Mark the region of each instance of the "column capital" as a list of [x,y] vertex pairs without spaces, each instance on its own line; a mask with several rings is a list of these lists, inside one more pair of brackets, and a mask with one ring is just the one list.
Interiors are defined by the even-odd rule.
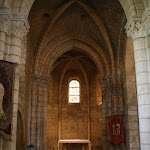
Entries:
[[142,17],[134,16],[136,17],[131,17],[129,18],[125,27],[127,35],[127,36],[133,38],[131,39],[136,39],[136,38],[145,36],[144,27],[142,20]]
[[37,83],[38,85],[42,85],[49,86],[50,82],[50,78],[37,75],[32,75],[32,81]]
[[12,21],[11,28],[11,35],[13,35],[13,36],[21,38],[21,39],[25,37],[26,36],[28,31],[24,23],[25,22],[19,21]]
[[0,32],[5,32],[8,36],[10,33],[11,23],[10,14],[11,14],[9,10],[9,9],[0,8]]
[[19,36],[24,37],[26,35],[29,30],[29,24],[26,18],[25,14],[13,14],[10,8],[8,7],[0,7],[0,31],[4,32],[8,35],[11,35],[9,34],[19,37],[21,37]]

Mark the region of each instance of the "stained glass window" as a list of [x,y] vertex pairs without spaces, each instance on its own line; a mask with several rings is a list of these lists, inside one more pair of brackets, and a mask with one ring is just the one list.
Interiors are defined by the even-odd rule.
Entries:
[[80,85],[78,81],[76,80],[71,80],[69,84],[69,103],[79,103],[80,101]]

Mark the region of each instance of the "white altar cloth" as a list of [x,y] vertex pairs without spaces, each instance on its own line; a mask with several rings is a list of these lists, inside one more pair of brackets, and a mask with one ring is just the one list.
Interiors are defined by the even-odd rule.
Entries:
[[85,144],[83,143],[88,144],[89,148],[89,150],[91,150],[91,144],[90,140],[82,139],[65,139],[63,140],[64,139],[58,141],[58,150],[59,150],[59,145],[62,144],[69,144],[70,143],[75,144],[80,143]]

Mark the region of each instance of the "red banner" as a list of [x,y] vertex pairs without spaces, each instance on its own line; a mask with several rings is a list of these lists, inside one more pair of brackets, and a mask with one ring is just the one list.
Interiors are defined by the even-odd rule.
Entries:
[[110,133],[111,143],[114,143],[112,144],[117,145],[121,143],[121,142],[125,144],[124,133],[123,121],[123,117],[122,115],[120,116],[114,116],[109,118],[109,123]]

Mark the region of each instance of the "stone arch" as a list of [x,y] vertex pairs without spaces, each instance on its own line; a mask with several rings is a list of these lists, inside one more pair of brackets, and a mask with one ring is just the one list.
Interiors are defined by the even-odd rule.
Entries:
[[114,66],[114,57],[111,43],[106,29],[100,18],[96,15],[94,11],[84,4],[80,2],[79,3],[89,14],[92,18],[94,20],[103,36],[103,38],[104,38],[108,48],[111,60],[112,66],[112,72],[114,72],[115,71]]
[[[78,36],[70,35],[61,35],[63,36],[59,37],[48,44],[44,48],[43,47],[44,51],[41,50],[37,55],[35,66],[35,71],[38,72],[40,71],[39,68],[43,68],[40,66],[42,66],[44,61],[48,56],[49,54],[56,53],[56,49],[60,49],[63,48],[64,50],[65,44],[69,44],[69,40],[70,41],[78,42],[75,44],[75,43],[73,44],[72,42],[72,44],[77,46],[78,47],[77,45],[82,45],[82,48],[87,47],[89,51],[87,53],[94,55],[94,53],[97,53],[97,55],[100,55],[103,61],[107,67],[107,69],[106,69],[108,74],[112,71],[111,69],[112,65],[109,60],[110,58],[100,46],[94,41],[88,37],[83,35],[76,35]],[[95,64],[98,64],[99,62],[98,58],[96,61],[95,59]],[[95,57],[96,58],[97,56],[95,55],[93,58]],[[98,67],[99,69],[97,70],[100,70],[100,68]],[[95,50],[96,52],[93,51]],[[92,50],[91,48],[92,46]],[[58,51],[57,53],[59,53]],[[50,57],[52,57],[51,55]],[[89,45],[91,46],[88,46]],[[60,47],[62,48],[59,48]]]
[[[102,56],[105,61],[106,64],[108,60],[109,64],[110,63],[109,61],[110,57],[104,52],[106,51],[99,46],[101,45],[99,45],[93,40],[87,36],[79,34],[77,35],[70,34],[72,35],[64,34],[61,36],[60,36],[52,41],[49,42],[43,49],[39,50],[37,56],[36,60],[36,64],[40,62],[38,62],[40,56],[40,59],[42,55],[44,59],[45,57],[46,56],[48,52],[53,52],[51,51],[57,47],[57,46],[62,45],[64,45],[62,44],[70,40],[74,40],[79,41],[83,43],[86,43],[86,45],[89,45],[94,48],[97,52],[98,53]],[[42,50],[44,49],[45,51]],[[110,67],[109,69],[111,70]],[[112,65],[111,67],[113,67]]]
[[[96,16],[91,9],[84,4],[79,1],[74,0],[66,4],[61,8],[59,10],[58,15],[57,13],[55,17],[54,15],[54,19],[51,24],[52,26],[53,24],[57,19],[70,5],[76,1],[78,3],[85,9],[97,24],[99,27],[100,29],[102,25],[102,29],[99,31],[103,31],[104,30],[104,34],[103,35],[105,34],[104,39],[105,37],[106,42],[108,42],[107,45],[108,46],[110,50],[109,50],[111,57],[113,71],[114,69],[114,63],[113,56],[114,58],[111,48],[112,50],[111,45],[109,39],[108,35],[107,37],[107,33],[104,29],[105,29],[101,23],[100,19],[98,20]],[[133,0],[128,1],[124,0],[119,0],[120,3],[122,7],[123,8],[126,15],[126,18],[130,18],[132,16],[142,16],[144,9],[144,5],[146,8],[149,4],[149,2],[148,1],[138,0],[140,1],[136,2]],[[11,0],[4,0],[3,3],[3,5],[8,5],[10,4],[14,13],[25,13],[27,17],[29,14],[29,12],[32,6],[35,1],[33,0],[30,1],[22,0],[21,1],[15,0],[11,2],[9,1]],[[49,27],[47,28],[50,28],[50,24],[48,24]]]
[[[147,2],[148,3],[144,2],[145,0],[139,0],[138,2],[137,2],[133,0],[118,0],[120,3],[122,7],[123,8],[126,15],[127,19],[131,16],[132,16],[136,15],[141,16],[144,10],[143,6],[143,2],[145,6],[147,5],[149,6],[150,4],[149,4],[148,0],[145,1],[147,1]],[[14,8],[17,10],[16,13],[25,13],[27,17],[28,17],[30,10],[32,6],[35,1],[36,0],[22,0],[17,2],[19,3],[16,8],[15,7],[14,5],[11,5],[13,11]],[[11,0],[4,0],[3,5],[5,6],[9,5]]]
[[122,7],[123,8],[126,15],[127,20],[128,19],[132,16],[142,16],[144,9],[143,5],[143,1],[141,0],[140,0],[137,2],[136,2],[133,0],[119,0],[120,3]]
[[[114,56],[113,54],[111,42],[106,29],[100,18],[96,15],[94,11],[84,4],[80,2],[77,1],[77,2],[91,17],[98,27],[100,32],[101,32],[106,43],[108,48],[111,60],[111,65],[112,63],[111,69],[112,67],[112,72],[114,72]],[[75,2],[73,1],[72,1],[68,3],[63,6],[59,9],[58,10],[55,15],[54,15],[52,19],[50,19],[44,29],[44,31],[43,31],[37,46],[36,48],[36,52],[34,53],[37,53],[37,51],[41,50],[43,42],[47,36],[47,35],[49,31],[60,16],[61,15]]]
[[[92,50],[89,46],[85,44],[75,40],[70,40],[66,42],[65,41],[63,45],[64,46],[60,45],[56,48],[50,50],[53,51],[48,53],[47,54],[44,58],[46,59],[42,60],[41,59],[41,64],[42,63],[40,67],[37,65],[35,68],[35,74],[40,73],[40,74],[45,76],[49,76],[50,72],[49,71],[53,64],[56,60],[59,57],[64,53],[71,50],[72,48],[76,48],[79,49],[89,55],[91,58],[95,63],[97,67],[99,72],[101,75],[102,77],[105,74],[110,74],[110,71],[108,65],[104,62],[106,62],[106,60],[102,60],[105,59],[99,56],[99,58],[97,54],[97,53]],[[105,66],[103,65],[104,63],[105,65]],[[101,59],[99,59],[100,57]],[[106,71],[105,69],[106,67]]]
[[121,47],[122,43],[121,45],[122,39],[123,41],[126,45],[126,40],[127,36],[125,35],[124,34],[124,28],[123,24],[124,24],[126,20],[125,15],[122,20],[122,23],[119,34],[119,40],[120,38],[119,42],[117,56],[117,63],[116,67],[117,65],[116,69],[117,68],[116,72],[121,72],[122,70],[121,71],[122,68],[120,67],[124,67],[124,64],[120,62],[124,62],[125,50],[126,49]]

